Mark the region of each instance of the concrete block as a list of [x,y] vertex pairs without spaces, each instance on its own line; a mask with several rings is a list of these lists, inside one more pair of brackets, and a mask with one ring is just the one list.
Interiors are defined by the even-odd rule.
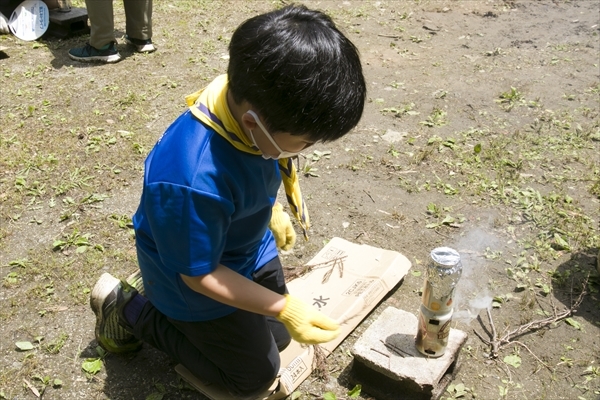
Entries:
[[354,360],[351,373],[351,380],[362,385],[364,391],[382,400],[419,399],[438,399],[444,392],[458,371],[460,350],[466,341],[467,333],[451,328],[445,354],[438,358],[428,358],[417,351],[414,342],[418,325],[418,318],[411,313],[389,306],[363,334],[353,347]]
[[66,38],[71,36],[89,33],[90,29],[88,25],[88,16],[87,9],[83,8],[71,8],[70,12],[63,12],[56,10],[50,10],[49,15],[50,23],[46,34],[61,38]]

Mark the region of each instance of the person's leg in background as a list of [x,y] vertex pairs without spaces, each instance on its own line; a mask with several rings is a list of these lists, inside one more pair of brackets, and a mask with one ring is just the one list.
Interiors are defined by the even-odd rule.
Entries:
[[152,42],[152,14],[153,0],[124,0],[124,4],[126,19],[126,41],[135,46],[138,52],[151,52],[156,50]]
[[96,61],[111,63],[119,61],[121,58],[116,46],[116,42],[114,30],[113,0],[86,0],[86,5],[90,26],[90,39],[88,44],[84,47],[71,49],[68,54],[72,59],[85,62]]
[[88,12],[88,16],[90,24],[90,45],[97,49],[101,49],[112,42],[116,42],[114,30],[113,0],[86,0],[86,7]]

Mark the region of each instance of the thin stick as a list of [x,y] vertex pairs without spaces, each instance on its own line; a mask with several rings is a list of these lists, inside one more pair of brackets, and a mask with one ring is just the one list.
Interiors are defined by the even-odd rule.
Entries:
[[319,268],[323,268],[330,265],[330,264],[335,263],[338,261],[342,261],[346,259],[348,257],[346,256],[342,256],[327,261],[315,264],[309,264],[305,265],[306,268],[310,268],[308,269],[311,270]]
[[443,234],[436,229],[434,229],[434,232],[439,235],[445,238],[450,239],[450,237],[444,234]]
[[[491,314],[490,307],[487,307],[486,310],[487,314],[490,324],[492,332],[492,338],[497,338],[497,332]],[[494,346],[494,354],[497,354],[497,346]]]
[[404,351],[399,348],[398,347],[391,344],[387,343],[382,340],[379,341],[383,344],[383,345],[394,353],[402,357],[404,357],[404,356],[401,352],[408,355],[412,355],[411,354]]
[[491,345],[491,342],[483,337],[479,332],[474,329],[473,332],[479,337],[481,341],[488,345]]
[[327,282],[335,269],[336,266],[340,267],[339,268],[339,274],[341,279],[343,276],[343,271],[344,265],[342,259],[343,258],[337,258],[333,260],[333,263],[331,267],[324,275],[322,281],[323,284]]
[[491,335],[492,338],[490,342],[492,348],[491,351],[492,357],[495,358],[498,356],[499,347],[499,343],[497,333],[493,319],[491,314],[490,307],[486,308],[488,318],[492,332]]
[[554,372],[552,368],[535,355],[524,343],[517,341],[512,341],[511,343],[517,344],[521,346],[527,350],[538,362],[547,368],[550,372]]
[[374,348],[370,348],[370,350],[380,354],[384,356],[389,358],[389,355],[382,352]]

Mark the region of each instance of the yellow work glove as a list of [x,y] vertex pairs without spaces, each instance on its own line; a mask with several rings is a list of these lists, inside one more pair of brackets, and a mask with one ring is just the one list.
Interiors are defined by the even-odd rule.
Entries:
[[328,342],[336,338],[340,332],[339,325],[334,321],[299,299],[290,295],[286,294],[286,304],[283,309],[276,318],[283,323],[293,339],[300,343],[312,344],[316,344]]
[[272,214],[269,227],[273,234],[276,242],[276,246],[281,249],[286,251],[292,249],[296,240],[296,234],[295,232],[289,216],[283,209],[283,207],[280,203],[276,203],[272,209]]

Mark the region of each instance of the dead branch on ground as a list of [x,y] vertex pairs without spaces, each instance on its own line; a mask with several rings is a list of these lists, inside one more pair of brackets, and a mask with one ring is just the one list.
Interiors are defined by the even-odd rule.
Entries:
[[489,307],[486,310],[491,332],[487,330],[481,318],[478,316],[480,323],[488,333],[490,337],[489,339],[484,338],[477,330],[473,329],[474,333],[479,337],[481,341],[490,346],[490,358],[497,358],[499,351],[504,348],[510,345],[519,345],[529,352],[535,359],[551,371],[551,367],[545,363],[538,357],[523,343],[515,339],[530,332],[533,332],[569,317],[576,313],[586,293],[586,289],[589,278],[588,274],[582,285],[581,293],[576,299],[571,301],[571,307],[559,313],[553,303],[553,315],[543,319],[535,320],[520,326],[506,333],[502,336],[498,335]]

